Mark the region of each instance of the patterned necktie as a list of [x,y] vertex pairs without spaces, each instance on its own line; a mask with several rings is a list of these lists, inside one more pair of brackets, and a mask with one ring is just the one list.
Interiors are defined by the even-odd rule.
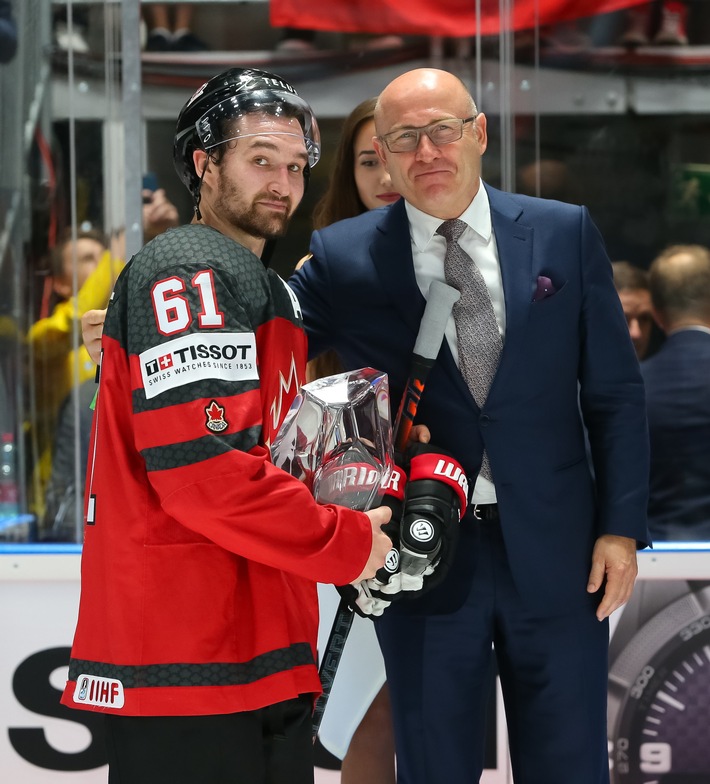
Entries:
[[[485,403],[489,389],[497,369],[502,348],[502,341],[488,290],[480,271],[471,258],[458,244],[458,239],[467,226],[462,220],[454,219],[443,222],[436,231],[447,240],[444,264],[446,282],[461,292],[461,297],[452,309],[456,326],[459,369],[480,409]],[[491,476],[487,453],[484,453],[481,474],[490,480]]]

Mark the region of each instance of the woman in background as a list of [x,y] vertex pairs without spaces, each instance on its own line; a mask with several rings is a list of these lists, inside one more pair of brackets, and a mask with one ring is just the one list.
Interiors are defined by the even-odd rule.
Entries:
[[[377,98],[370,98],[357,105],[345,120],[336,152],[327,190],[315,206],[313,212],[313,229],[318,230],[338,221],[356,216],[368,210],[386,206],[399,199],[399,194],[393,190],[391,180],[373,147],[372,139],[376,134],[374,120],[374,109]],[[342,368],[334,352],[328,351],[309,362],[307,373],[308,381],[340,372]],[[307,256],[299,261],[297,268],[308,260]]]
[[[323,745],[342,759],[341,784],[395,784],[394,744],[389,697],[384,674],[384,666],[371,620],[356,617],[324,716],[320,736]],[[327,190],[314,209],[313,218],[314,229],[320,229],[337,221],[356,216],[368,210],[386,206],[400,198],[374,149],[372,139],[376,134],[374,122],[375,97],[357,105],[344,122]],[[328,351],[308,363],[307,378],[311,380],[343,371],[335,352]],[[328,605],[337,606],[338,595],[330,586],[319,586],[322,610]],[[325,645],[330,621],[321,619],[321,639]]]
[[356,216],[368,210],[386,206],[399,199],[399,194],[393,190],[391,180],[374,149],[372,139],[376,134],[374,120],[374,109],[377,98],[370,98],[357,105],[344,122],[327,191],[314,208],[313,219],[314,229],[318,230],[337,221]]

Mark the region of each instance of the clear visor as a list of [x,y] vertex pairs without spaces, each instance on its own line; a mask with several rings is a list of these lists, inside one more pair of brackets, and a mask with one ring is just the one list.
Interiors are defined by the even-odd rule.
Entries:
[[[205,150],[209,150],[221,144],[243,137],[265,134],[295,136],[304,140],[310,166],[314,167],[320,158],[320,136],[317,123],[308,104],[298,96],[286,92],[268,91],[255,91],[227,98],[210,109],[195,124],[197,134]],[[243,117],[247,117],[246,122],[238,122]]]

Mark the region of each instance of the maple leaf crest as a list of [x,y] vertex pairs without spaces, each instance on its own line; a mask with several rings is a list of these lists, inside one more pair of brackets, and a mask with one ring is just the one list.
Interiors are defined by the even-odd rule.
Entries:
[[225,408],[219,405],[216,400],[212,400],[209,406],[204,409],[207,416],[206,427],[213,432],[220,432],[227,428],[228,424],[224,417]]

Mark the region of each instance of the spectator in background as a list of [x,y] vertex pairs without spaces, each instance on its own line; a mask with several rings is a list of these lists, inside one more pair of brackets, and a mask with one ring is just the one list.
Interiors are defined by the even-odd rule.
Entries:
[[651,448],[649,526],[654,540],[710,540],[710,250],[700,245],[676,245],[668,248],[657,257],[650,269],[650,289],[655,317],[668,338],[655,356],[642,363],[642,373],[645,380]]
[[[58,302],[66,301],[71,297],[74,285],[80,290],[89,276],[96,268],[102,256],[109,246],[108,238],[101,231],[94,229],[83,230],[77,233],[75,243],[73,239],[72,232],[70,228],[65,231],[60,240],[51,253],[51,268],[53,292]],[[76,272],[76,283],[74,278]]]
[[648,353],[654,324],[647,271],[632,265],[626,261],[612,261],[614,284],[619,295],[629,329],[630,335],[639,360],[644,359]]
[[32,482],[30,488],[30,507],[40,521],[44,518],[44,502],[47,483],[51,472],[51,457],[59,412],[73,385],[94,378],[95,367],[75,330],[76,322],[86,310],[107,304],[114,281],[124,263],[112,256],[108,248],[108,239],[100,232],[95,230],[78,232],[74,241],[71,230],[67,230],[51,253],[52,297],[54,302],[50,315],[40,319],[31,326],[28,335],[32,377],[31,382],[33,410],[31,436],[31,451],[33,458]]
[[650,45],[683,46],[688,44],[687,28],[688,4],[685,0],[663,0],[659,3],[655,1],[627,9],[625,17],[625,30],[620,40],[621,44],[630,48]]
[[[179,215],[176,207],[168,198],[165,190],[161,188],[149,189],[143,188],[142,193],[143,204],[142,211],[143,233],[143,241],[146,243],[169,229],[179,225]],[[125,248],[123,251],[122,256],[125,256]]]
[[[282,29],[281,36],[276,46],[276,51],[292,54],[310,54],[318,49],[316,40],[317,36],[317,30],[288,27]],[[387,35],[356,35],[348,35],[347,48],[352,51],[397,48],[402,48],[405,44],[404,38],[398,35],[391,34]]]
[[89,10],[85,4],[77,3],[72,3],[71,12],[71,26],[69,22],[69,13],[68,4],[66,3],[53,5],[53,15],[54,39],[57,47],[66,52],[71,51],[75,54],[87,54],[90,49],[87,39],[89,23]]
[[208,50],[209,46],[192,32],[192,22],[194,10],[194,3],[177,3],[173,5],[164,3],[145,3],[142,8],[148,31],[146,46],[146,51],[157,52],[195,52]]
[[[46,491],[44,518],[41,537],[42,541],[61,542],[80,542],[83,523],[81,511],[88,454],[90,432],[93,413],[92,403],[96,392],[96,385],[93,377],[82,382],[76,389],[76,402],[72,393],[67,396],[60,408],[55,432],[51,462],[51,472]],[[75,424],[78,418],[78,429]]]
[[[74,326],[87,310],[106,306],[114,283],[124,264],[123,233],[119,234],[109,250],[107,238],[99,231],[78,232],[75,245],[70,229],[51,252],[51,268],[54,305],[49,316],[40,319],[30,328],[28,336],[33,377],[34,405],[31,450],[34,463],[30,494],[30,507],[40,520],[45,518],[45,494],[51,471],[51,459],[59,413],[73,386],[94,378],[95,366],[80,338],[80,330]],[[149,240],[178,223],[177,209],[167,198],[164,189],[143,192],[143,224],[145,241]]]
[[317,48],[315,44],[316,30],[292,28],[283,28],[280,39],[276,46],[277,51],[296,53],[307,53],[315,51]]
[[368,210],[386,206],[398,200],[400,195],[394,190],[390,177],[374,149],[373,139],[375,135],[374,116],[375,98],[370,98],[356,106],[344,122],[327,191],[314,208],[313,223],[317,230],[337,221],[356,216]]
[[17,48],[17,30],[16,23],[12,14],[12,8],[10,0],[0,0],[0,64],[4,64],[10,62],[15,55]]

